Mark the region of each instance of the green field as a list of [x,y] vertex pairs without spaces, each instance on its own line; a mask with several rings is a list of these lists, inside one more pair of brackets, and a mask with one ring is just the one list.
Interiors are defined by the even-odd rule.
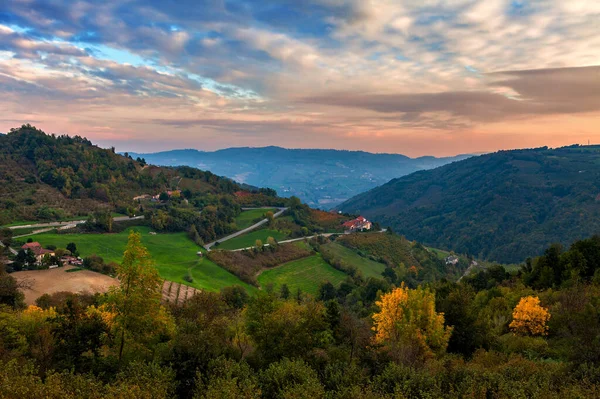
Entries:
[[276,209],[256,209],[244,211],[239,215],[235,218],[235,222],[239,229],[242,230],[251,226],[254,224],[256,219],[264,219],[264,214],[270,211],[274,213],[276,212]]
[[[200,259],[196,253],[201,249],[187,237],[187,233],[176,233],[149,235],[150,227],[136,226],[114,234],[64,234],[46,233],[37,235],[33,238],[45,246],[51,244],[63,249],[70,242],[76,243],[81,256],[83,257],[95,254],[103,257],[105,261],[121,262],[129,231],[133,229],[142,233],[142,242],[148,249],[162,278],[201,289],[216,291],[224,287],[239,284],[253,292],[254,288],[244,283],[235,276],[205,258]],[[183,280],[189,269],[194,280],[191,284]]]
[[352,250],[342,245],[335,243],[331,243],[322,246],[322,250],[349,265],[356,267],[362,274],[366,278],[370,277],[377,278],[383,278],[382,274],[386,267],[383,263],[376,262],[361,256]]
[[277,291],[281,285],[286,284],[293,294],[298,288],[306,293],[316,295],[321,284],[328,281],[337,287],[347,276],[345,273],[335,269],[324,261],[320,255],[315,255],[305,258],[287,263],[272,269],[266,270],[257,278],[262,288],[271,283]]
[[224,242],[215,248],[226,250],[231,250],[251,247],[255,245],[256,240],[261,240],[265,244],[266,244],[268,237],[272,237],[278,241],[284,240],[288,237],[280,232],[275,230],[265,229],[259,229],[261,230],[256,230],[243,235]]

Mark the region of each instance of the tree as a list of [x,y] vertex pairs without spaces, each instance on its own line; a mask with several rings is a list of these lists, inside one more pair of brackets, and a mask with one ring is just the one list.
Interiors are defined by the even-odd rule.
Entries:
[[319,288],[318,299],[322,301],[327,301],[336,298],[336,291],[335,287],[331,282],[327,281],[327,282],[321,284]]
[[169,196],[168,193],[165,192],[161,192],[159,196],[159,200],[163,202],[165,202],[169,200]]
[[27,251],[20,249],[17,254],[14,262],[13,267],[15,271],[21,271],[24,267],[34,265],[37,261],[34,253],[29,249]]
[[145,351],[162,336],[167,336],[171,334],[173,329],[173,322],[161,304],[161,287],[163,281],[158,274],[157,269],[153,267],[151,259],[147,250],[141,243],[141,234],[132,231],[129,236],[122,263],[117,268],[117,276],[121,283],[119,286],[110,288],[108,299],[108,303],[116,314],[114,327],[119,345],[118,356],[120,363],[127,343],[136,347],[136,352]]
[[19,283],[16,279],[7,273],[0,271],[0,304],[12,306],[10,307],[15,308],[22,308],[25,306],[24,299],[24,294],[20,289],[24,288],[24,282]]
[[550,318],[550,314],[547,309],[541,306],[539,298],[534,296],[528,296],[522,298],[514,309],[513,314],[513,320],[509,326],[513,332],[519,335],[529,335],[533,336],[546,335],[548,330],[547,323]]
[[276,249],[278,244],[276,240],[272,237],[271,236],[267,238],[267,246],[268,244],[270,248],[274,250]]
[[265,216],[268,221],[268,225],[271,226],[273,225],[274,221],[274,213],[272,211],[268,211],[265,215]]
[[290,291],[287,285],[288,284],[283,284],[280,289],[280,297],[283,299],[288,299],[290,296]]
[[67,250],[70,251],[73,256],[77,256],[79,255],[76,244],[73,242],[69,243],[68,243],[66,247]]
[[221,296],[227,305],[235,309],[242,309],[248,302],[249,296],[245,288],[239,285],[233,285],[235,286],[225,287],[221,290]]
[[383,295],[376,304],[381,310],[373,315],[375,336],[375,343],[387,346],[393,350],[405,347],[413,351],[417,357],[428,357],[445,351],[452,331],[452,327],[444,327],[444,313],[436,313],[434,293],[422,288],[410,289],[403,284],[388,294]]
[[4,228],[0,230],[0,242],[2,242],[2,244],[6,246],[10,246],[12,242],[13,232],[10,228]]

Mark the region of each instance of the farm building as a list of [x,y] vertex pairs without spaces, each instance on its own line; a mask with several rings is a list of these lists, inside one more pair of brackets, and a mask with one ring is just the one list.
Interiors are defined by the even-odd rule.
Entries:
[[55,252],[51,250],[45,249],[43,248],[39,242],[30,242],[32,243],[27,243],[25,244],[21,247],[24,251],[31,250],[35,256],[37,262],[41,262],[43,257],[46,255],[54,256]]
[[370,230],[372,227],[372,223],[365,218],[361,216],[357,218],[343,223],[343,227],[344,227],[346,231],[351,232],[355,231]]

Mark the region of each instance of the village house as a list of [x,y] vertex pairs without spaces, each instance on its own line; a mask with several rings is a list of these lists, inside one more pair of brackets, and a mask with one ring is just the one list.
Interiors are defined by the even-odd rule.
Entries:
[[133,198],[133,201],[137,201],[146,200],[152,198],[152,196],[148,194],[142,194],[144,195],[137,196]]
[[68,265],[75,266],[79,266],[79,267],[83,265],[83,260],[80,258],[73,256],[64,256],[60,258],[60,261],[63,266]]
[[[166,192],[169,198],[176,197],[181,197],[181,191],[179,190],[175,190],[171,191],[168,191]],[[153,195],[152,200],[157,201],[160,199],[160,194],[158,194],[154,196]]]
[[361,231],[366,230],[370,230],[372,227],[372,223],[365,218],[361,216],[357,218],[343,223],[343,226],[347,232]]
[[457,265],[459,261],[459,259],[457,256],[453,255],[449,256],[445,259],[446,266],[447,265]]
[[21,247],[24,251],[26,251],[31,250],[35,256],[37,263],[41,263],[43,257],[47,255],[51,256],[55,256],[55,252],[52,250],[44,249],[39,242],[33,242],[25,244]]

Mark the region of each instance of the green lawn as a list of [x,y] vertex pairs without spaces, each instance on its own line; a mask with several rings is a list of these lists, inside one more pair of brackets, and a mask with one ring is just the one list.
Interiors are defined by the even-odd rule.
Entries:
[[[142,242],[148,249],[161,276],[168,280],[211,291],[216,291],[224,287],[239,284],[253,292],[254,288],[244,283],[235,276],[205,258],[200,259],[196,253],[201,249],[187,237],[187,233],[174,233],[149,235],[151,228],[144,226],[136,226],[114,234],[64,234],[46,233],[37,235],[31,238],[45,246],[51,244],[64,249],[69,242],[75,242],[82,257],[96,254],[102,257],[107,261],[121,262],[129,231],[133,229],[142,233]],[[194,281],[190,284],[182,279],[190,269]]]
[[332,255],[339,259],[345,263],[353,266],[360,270],[362,274],[365,278],[371,277],[376,278],[383,278],[382,274],[386,267],[383,263],[376,262],[361,256],[352,250],[342,245],[335,243],[332,243],[322,246],[322,251]]
[[276,212],[276,209],[256,209],[244,211],[239,215],[235,218],[235,222],[239,229],[242,230],[251,226],[254,224],[256,219],[264,219],[265,214],[270,211],[274,213]]
[[271,283],[277,291],[281,285],[286,284],[293,294],[298,288],[308,294],[316,295],[321,284],[328,281],[337,287],[347,276],[345,273],[335,269],[324,261],[319,254],[287,263],[272,269],[266,270],[257,278],[262,288]]
[[261,240],[265,244],[266,244],[268,237],[272,237],[278,241],[284,240],[287,238],[285,234],[275,230],[265,229],[259,229],[261,230],[256,230],[243,235],[224,242],[215,248],[216,249],[231,250],[243,248],[251,247],[255,245],[256,240]]

